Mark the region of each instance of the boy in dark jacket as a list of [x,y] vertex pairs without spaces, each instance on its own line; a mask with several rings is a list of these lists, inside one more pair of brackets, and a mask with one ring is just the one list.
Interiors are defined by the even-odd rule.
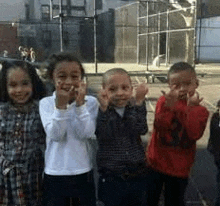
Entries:
[[124,69],[114,68],[106,72],[103,77],[103,89],[101,90],[99,95],[100,107],[97,120],[97,126],[96,133],[99,147],[97,155],[97,163],[100,176],[99,181],[99,199],[107,206],[113,206],[122,205],[124,206],[133,205],[137,206],[145,204],[143,200],[147,188],[146,179],[147,171],[144,148],[140,136],[145,134],[148,130],[146,118],[146,113],[145,96],[148,91],[146,84],[141,84],[136,90],[135,98],[132,101],[132,96],[133,90],[130,77]]
[[215,164],[217,168],[217,174],[216,178],[217,186],[217,195],[216,199],[215,206],[220,206],[220,112],[220,99],[217,104],[217,110],[212,116],[210,124],[210,136],[208,144],[208,150],[214,157]]

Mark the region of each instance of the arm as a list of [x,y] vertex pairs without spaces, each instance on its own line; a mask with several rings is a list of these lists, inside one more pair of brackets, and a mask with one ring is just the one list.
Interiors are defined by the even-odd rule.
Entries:
[[178,118],[185,128],[187,132],[188,136],[191,140],[197,140],[201,138],[203,134],[206,127],[207,122],[209,114],[208,110],[204,107],[199,105],[197,106],[182,106],[178,108],[177,109],[177,116]]
[[96,121],[98,110],[99,104],[98,106],[98,101],[93,97],[89,97],[88,99],[83,105],[76,107],[75,108],[76,117],[75,120],[71,121],[73,129],[74,128],[76,128],[77,137],[80,138],[95,138],[95,133]]
[[135,129],[137,130],[138,134],[143,135],[147,133],[148,132],[147,117],[147,113],[146,106],[145,102],[143,103],[141,104],[143,105],[137,106],[135,107],[136,113],[137,123],[136,121]]
[[55,100],[53,99],[51,99],[45,98],[41,100],[39,104],[39,110],[43,126],[47,136],[47,138],[51,138],[54,141],[62,141],[62,140],[66,133],[68,124],[67,125],[67,120],[69,117],[69,113],[68,109],[64,110],[60,110],[55,108],[55,102],[51,100]]
[[111,128],[109,127],[110,115],[110,111],[108,109],[105,111],[101,111],[103,110],[99,108],[97,119],[96,125],[96,129],[95,133],[97,137],[97,139],[107,140],[107,141],[112,138],[111,132],[112,132]]
[[164,105],[166,100],[164,96],[161,97],[160,97],[157,103],[156,108],[155,115],[154,126],[155,128],[159,128],[161,130],[166,130],[170,129],[172,121],[173,118],[175,113],[174,112],[170,107]]
[[220,149],[216,149],[219,148],[220,141],[220,137],[219,132],[220,132],[219,119],[219,115],[218,113],[214,113],[211,119],[210,124],[210,134],[208,143],[208,147],[207,148],[210,153],[215,154],[220,152]]

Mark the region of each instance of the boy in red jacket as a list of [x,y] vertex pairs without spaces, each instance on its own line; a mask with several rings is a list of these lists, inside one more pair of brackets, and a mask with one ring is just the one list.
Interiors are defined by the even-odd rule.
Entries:
[[198,86],[198,82],[194,68],[186,62],[180,62],[172,65],[168,73],[168,82],[170,90],[167,94],[162,90],[163,95],[159,99],[156,106],[153,134],[147,150],[147,158],[151,171],[152,188],[148,195],[148,206],[154,206],[158,205],[163,185],[165,186],[165,206],[184,206],[184,194],[188,183],[188,179],[192,165],[193,165],[196,151],[196,141],[201,138],[205,129],[209,113],[206,108],[200,105],[202,99],[196,90]]

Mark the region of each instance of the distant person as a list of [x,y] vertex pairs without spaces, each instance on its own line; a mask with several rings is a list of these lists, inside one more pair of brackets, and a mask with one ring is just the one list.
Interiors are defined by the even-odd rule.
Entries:
[[100,107],[97,120],[96,133],[98,142],[97,163],[99,175],[98,192],[99,200],[103,202],[105,206],[117,206],[121,205],[126,206],[140,206],[145,205],[146,197],[145,199],[147,184],[147,168],[144,147],[140,136],[146,134],[148,130],[148,127],[146,117],[147,114],[145,102],[145,96],[148,92],[147,84],[142,84],[137,87],[134,99],[132,98],[133,90],[130,77],[125,69],[118,68],[114,68],[107,71],[103,76],[103,87],[99,94]]
[[36,58],[36,55],[34,50],[31,46],[30,51],[30,60],[31,62],[35,62]]
[[3,52],[3,57],[7,58],[8,56],[8,52],[9,51],[5,50]]
[[215,206],[220,206],[220,99],[217,103],[217,109],[215,112],[212,116],[210,124],[210,135],[208,145],[208,150],[214,157],[215,164],[217,168],[217,174],[216,178],[217,186],[217,195],[216,199]]
[[206,127],[209,114],[208,110],[199,103],[203,100],[199,96],[199,94],[196,90],[198,86],[198,80],[194,68],[187,63],[183,62],[173,64],[168,72],[168,82],[170,91],[166,93],[162,91],[163,95],[158,100],[156,107],[152,138],[147,149],[147,157],[148,163],[151,169],[150,173],[151,187],[149,190],[147,205],[150,206],[157,206],[158,204],[163,186],[164,186],[165,206],[184,206],[184,196],[188,182],[190,171],[194,162],[196,149],[196,141],[201,138]]
[[26,56],[27,56],[23,46],[19,46],[18,51],[19,49],[20,55],[22,60],[26,60]]

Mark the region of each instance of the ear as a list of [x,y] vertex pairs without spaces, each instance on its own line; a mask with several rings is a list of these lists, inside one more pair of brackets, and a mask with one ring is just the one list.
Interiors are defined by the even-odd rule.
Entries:
[[199,84],[199,80],[197,78],[196,80],[196,88],[198,88]]

